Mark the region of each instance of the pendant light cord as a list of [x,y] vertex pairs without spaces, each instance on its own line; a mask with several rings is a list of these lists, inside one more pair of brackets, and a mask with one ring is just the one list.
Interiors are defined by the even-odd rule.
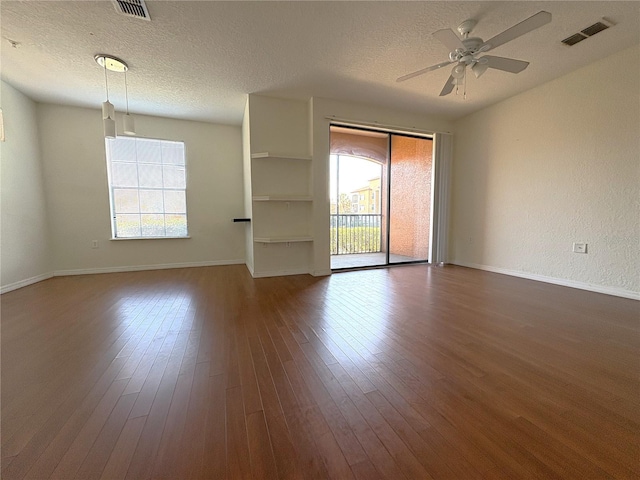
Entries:
[[125,82],[125,90],[126,108],[126,114],[129,115],[128,93],[127,80],[127,71],[125,68],[124,72]]
[[106,93],[107,101],[109,101],[108,86],[108,81],[106,63],[106,59],[105,57],[103,67],[105,75],[105,81]]

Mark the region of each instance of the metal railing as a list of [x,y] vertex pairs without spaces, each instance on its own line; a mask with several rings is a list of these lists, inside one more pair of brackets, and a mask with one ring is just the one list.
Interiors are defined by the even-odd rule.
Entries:
[[365,253],[375,253],[381,251],[381,214],[330,214],[330,220],[331,242],[331,255]]

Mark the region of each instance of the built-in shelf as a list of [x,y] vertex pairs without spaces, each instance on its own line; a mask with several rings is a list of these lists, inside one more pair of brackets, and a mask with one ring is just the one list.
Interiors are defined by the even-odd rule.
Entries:
[[266,152],[261,152],[257,153],[250,154],[252,159],[275,159],[296,160],[309,160],[313,159],[309,156],[302,156],[284,155]]
[[269,237],[255,237],[254,240],[255,242],[264,243],[284,243],[307,242],[312,242],[314,237],[308,236],[271,236]]
[[264,201],[287,202],[310,202],[314,199],[309,195],[270,195],[253,195],[253,201]]

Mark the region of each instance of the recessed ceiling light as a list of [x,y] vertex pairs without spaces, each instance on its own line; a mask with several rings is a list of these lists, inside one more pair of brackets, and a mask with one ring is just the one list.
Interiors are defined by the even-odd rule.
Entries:
[[109,55],[102,54],[98,54],[94,56],[95,61],[102,67],[107,69],[111,71],[118,72],[122,73],[128,70],[128,65],[122,60],[116,57]]

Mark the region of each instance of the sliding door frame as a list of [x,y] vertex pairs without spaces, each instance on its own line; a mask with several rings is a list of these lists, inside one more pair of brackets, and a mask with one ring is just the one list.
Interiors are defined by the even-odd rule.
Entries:
[[[329,127],[333,126],[351,129],[355,131],[364,131],[388,134],[386,173],[387,177],[386,194],[387,198],[385,210],[386,212],[386,228],[385,232],[386,242],[385,263],[381,264],[361,267],[357,267],[358,269],[369,268],[380,268],[398,265],[404,265],[424,263],[429,263],[429,258],[422,260],[416,260],[390,263],[390,256],[391,192],[391,165],[392,139],[394,135],[399,136],[424,140],[431,140],[433,144],[431,179],[432,188],[430,198],[430,207],[429,212],[430,218],[429,241],[429,251],[431,251],[431,243],[433,240],[433,227],[432,227],[435,197],[434,196],[434,178],[436,158],[435,154],[436,134],[425,133],[421,134],[413,132],[409,133],[399,130],[395,130],[388,128],[377,128],[370,126],[360,126],[352,124],[337,122],[330,122]],[[350,270],[356,267],[347,267],[348,268],[331,269],[336,271],[345,270]],[[339,172],[336,172],[337,176],[337,182],[339,182]]]
[[[429,262],[428,253],[426,259],[422,260],[412,260],[400,262],[390,262],[391,248],[391,187],[392,175],[391,171],[392,161],[392,144],[394,136],[398,136],[423,140],[432,140],[432,149],[435,144],[435,135],[421,135],[415,134],[399,133],[392,131],[388,131],[389,137],[388,147],[387,196],[387,239],[386,266],[425,263]],[[432,189],[429,208],[430,224],[433,220],[432,216],[434,199],[433,194],[433,188]],[[431,185],[433,186],[435,157],[432,152]],[[431,237],[431,227],[430,227],[428,236]],[[433,240],[429,237],[429,246]]]

